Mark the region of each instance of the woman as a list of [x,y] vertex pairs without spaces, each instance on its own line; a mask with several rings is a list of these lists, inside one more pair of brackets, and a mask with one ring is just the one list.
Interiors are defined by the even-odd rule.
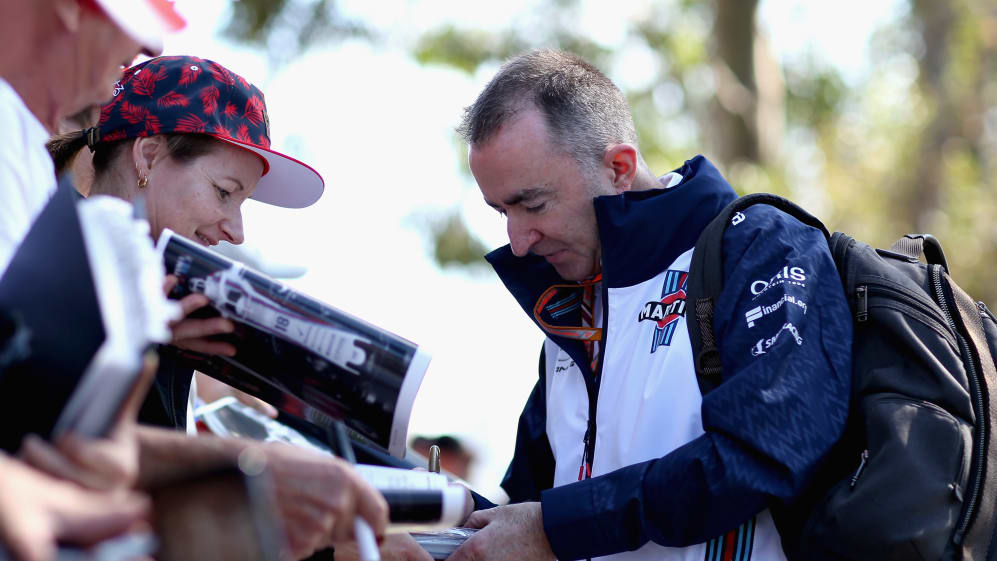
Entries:
[[[284,207],[299,208],[315,203],[325,189],[321,176],[309,167],[270,149],[269,125],[262,93],[244,79],[212,61],[191,57],[159,57],[127,69],[113,92],[114,98],[102,107],[98,124],[84,131],[62,135],[48,145],[60,173],[86,145],[93,155],[93,180],[88,194],[107,194],[130,200],[143,198],[153,237],[158,237],[165,227],[209,247],[223,240],[238,244],[244,239],[240,206],[248,198]],[[337,538],[352,535],[354,514],[364,517],[380,536],[388,518],[385,500],[345,463],[286,445],[259,446],[272,473],[278,506],[293,558],[303,558]],[[175,476],[177,466],[199,467],[243,452],[245,445],[236,440],[188,439],[171,432],[144,429],[139,448],[150,479]],[[139,417],[144,423],[182,427],[188,423],[187,395],[191,384],[191,371],[182,367],[171,352],[161,352],[156,383]],[[235,327],[226,318],[194,319],[188,318],[173,326],[174,345],[205,353],[231,355],[236,351],[231,345],[206,338],[211,335],[229,332]],[[197,293],[181,300],[185,315],[209,302]]]
[[[166,228],[210,247],[224,240],[237,245],[244,240],[240,207],[247,197],[282,207],[299,208],[315,203],[325,188],[321,176],[308,166],[270,149],[269,124],[262,92],[246,80],[213,61],[192,57],[157,57],[128,69],[114,88],[112,100],[101,108],[99,123],[88,130],[56,136],[48,146],[60,174],[85,146],[92,151],[93,180],[88,193],[112,195],[131,201],[142,197],[154,239]],[[191,377],[165,352],[156,386],[162,407],[156,407],[154,398],[143,410],[144,422],[182,427],[188,424],[187,398]],[[207,337],[233,331],[232,321],[219,317],[208,319],[188,318],[173,326],[174,346],[209,354],[233,355],[235,350],[230,344]],[[208,303],[207,297],[196,293],[181,300],[186,315]]]

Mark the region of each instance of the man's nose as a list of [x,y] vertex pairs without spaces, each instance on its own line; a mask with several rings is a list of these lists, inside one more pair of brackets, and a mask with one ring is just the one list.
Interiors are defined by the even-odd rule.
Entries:
[[511,248],[515,256],[520,257],[526,256],[534,245],[541,239],[540,233],[535,229],[527,225],[522,224],[510,217],[507,227]]

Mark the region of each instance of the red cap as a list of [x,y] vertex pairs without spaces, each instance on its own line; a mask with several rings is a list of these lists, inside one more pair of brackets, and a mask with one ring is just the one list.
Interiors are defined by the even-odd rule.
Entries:
[[195,57],[168,56],[151,59],[127,69],[113,91],[113,99],[102,107],[95,142],[105,142],[163,134],[182,133],[205,134],[256,153],[265,163],[264,173],[251,197],[257,200],[282,207],[303,208],[317,201],[324,190],[324,180],[313,168],[295,159],[270,149],[269,121],[262,92],[243,78],[212,61]]

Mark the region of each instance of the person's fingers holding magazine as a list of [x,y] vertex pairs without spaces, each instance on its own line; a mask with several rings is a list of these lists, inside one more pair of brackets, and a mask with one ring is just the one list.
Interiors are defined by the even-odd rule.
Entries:
[[27,463],[51,475],[74,482],[85,487],[98,490],[108,490],[133,487],[138,475],[138,442],[136,432],[136,420],[138,412],[155,377],[159,357],[151,351],[144,356],[142,369],[119,411],[114,423],[104,438],[85,438],[71,433],[61,436],[53,445],[34,435],[30,435],[24,439],[19,454]]
[[332,545],[333,541],[346,542],[352,538],[355,517],[359,516],[368,522],[377,537],[383,536],[388,516],[387,504],[382,496],[372,487],[346,462],[282,443],[267,443],[260,448],[265,452],[275,485],[275,493],[292,554],[296,558],[306,557],[319,549]]
[[145,496],[129,492],[111,492],[82,489],[74,484],[50,477],[12,458],[0,454],[0,544],[13,559],[20,561],[46,561],[54,558],[57,543],[70,543],[80,545],[89,545],[124,532],[136,524],[147,519],[150,504]]
[[[236,350],[232,344],[212,338],[212,336],[231,333],[234,329],[233,321],[222,317],[200,318],[193,318],[189,317],[192,313],[209,305],[211,301],[203,294],[189,294],[178,301],[182,309],[183,318],[169,325],[174,336],[171,342],[174,346],[201,353],[228,356],[235,356]],[[177,278],[173,275],[167,275],[164,285],[164,293],[169,294],[177,284]]]
[[476,511],[464,523],[464,527],[481,529],[474,535],[470,537],[449,557],[447,561],[509,561],[525,559],[540,561],[556,561],[545,533],[543,525],[540,502],[525,502]]

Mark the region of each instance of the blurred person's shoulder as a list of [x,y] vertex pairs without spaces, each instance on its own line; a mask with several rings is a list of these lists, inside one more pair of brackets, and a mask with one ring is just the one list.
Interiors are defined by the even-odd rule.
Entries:
[[[28,108],[23,99],[6,80],[0,77],[0,126],[0,137],[6,142],[0,149],[4,152],[16,149],[28,149],[37,144],[43,149],[49,135],[42,124]],[[14,140],[21,140],[20,144],[12,146],[6,143]]]
[[42,209],[56,189],[54,165],[44,146],[49,134],[39,120],[33,115],[19,95],[7,81],[0,77],[0,201],[4,201],[0,208],[0,271],[4,270],[16,247],[28,230],[33,220]]

